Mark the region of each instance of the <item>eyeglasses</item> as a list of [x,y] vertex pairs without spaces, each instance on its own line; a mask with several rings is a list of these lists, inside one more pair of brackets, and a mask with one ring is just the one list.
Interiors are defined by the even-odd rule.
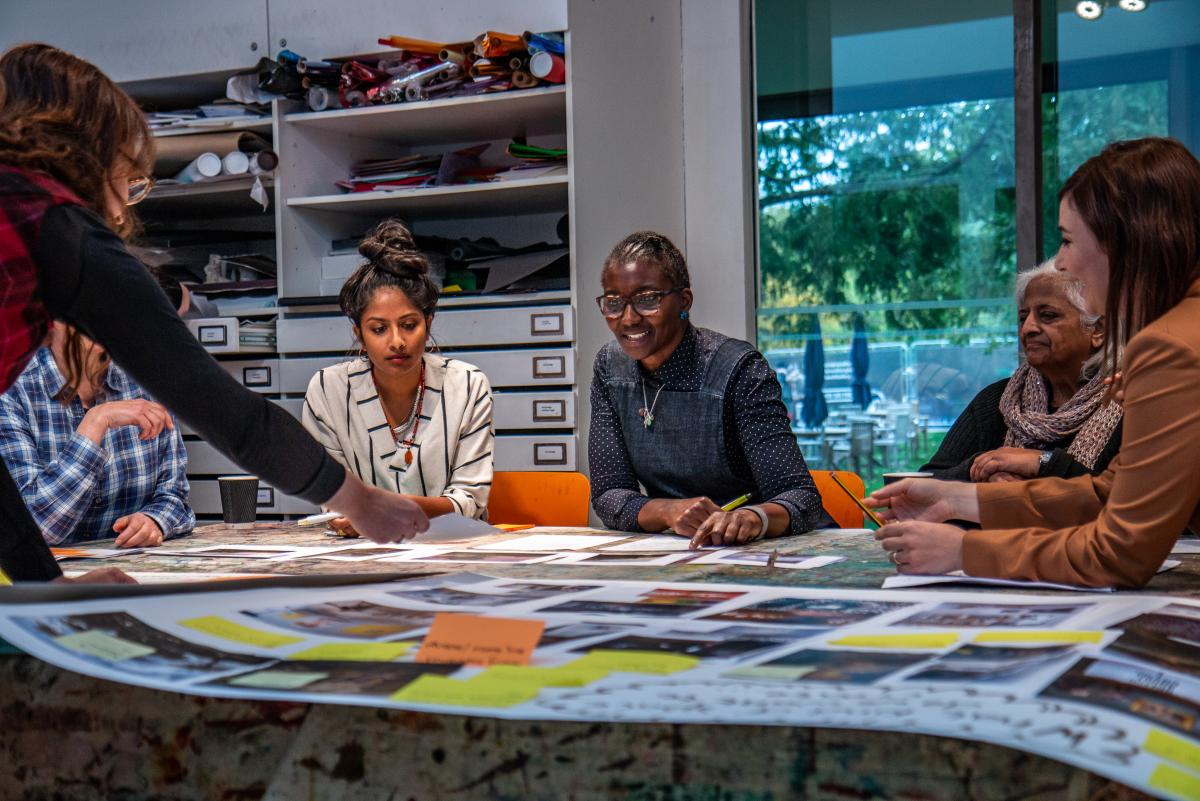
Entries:
[[154,179],[148,176],[141,176],[128,179],[128,199],[125,206],[132,206],[141,202],[147,198],[154,185]]
[[635,312],[640,315],[647,315],[657,313],[660,309],[662,302],[666,296],[683,291],[683,287],[674,287],[668,291],[652,290],[640,292],[628,297],[615,294],[606,294],[595,298],[603,316],[610,319],[620,318],[623,314],[627,305],[632,305]]

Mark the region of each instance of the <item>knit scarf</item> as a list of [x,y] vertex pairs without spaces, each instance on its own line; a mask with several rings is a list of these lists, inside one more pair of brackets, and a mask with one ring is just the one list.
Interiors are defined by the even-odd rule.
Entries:
[[1049,398],[1045,382],[1036,370],[1026,362],[1018,368],[1010,380],[1000,400],[1000,410],[1008,429],[1004,442],[1005,447],[1043,448],[1072,436],[1073,440],[1067,450],[1072,457],[1090,470],[1094,469],[1097,461],[1122,417],[1122,408],[1114,402],[1104,403],[1105,387],[1102,374],[1098,374],[1076,392],[1067,403],[1052,413],[1048,412]]

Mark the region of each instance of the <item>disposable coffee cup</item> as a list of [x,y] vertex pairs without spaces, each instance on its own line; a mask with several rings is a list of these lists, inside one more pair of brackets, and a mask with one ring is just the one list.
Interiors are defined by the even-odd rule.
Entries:
[[228,524],[253,524],[257,519],[258,477],[243,475],[241,476],[222,476],[218,478],[222,509],[223,521]]
[[933,473],[929,472],[915,471],[913,472],[894,472],[884,473],[882,477],[885,485],[893,483],[904,479],[913,478],[933,478]]

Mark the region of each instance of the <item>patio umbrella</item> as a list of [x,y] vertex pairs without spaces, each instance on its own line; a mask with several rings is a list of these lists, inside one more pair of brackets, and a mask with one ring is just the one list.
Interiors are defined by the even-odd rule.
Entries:
[[825,364],[823,345],[819,318],[814,314],[814,330],[807,342],[804,355],[804,392],[801,410],[801,417],[805,426],[810,429],[818,428],[828,416],[828,410],[823,391]]
[[853,377],[851,385],[852,401],[864,410],[870,405],[871,399],[870,386],[866,379],[869,367],[868,341],[866,336],[864,319],[862,313],[856,313],[854,317],[852,342],[850,352],[850,363]]

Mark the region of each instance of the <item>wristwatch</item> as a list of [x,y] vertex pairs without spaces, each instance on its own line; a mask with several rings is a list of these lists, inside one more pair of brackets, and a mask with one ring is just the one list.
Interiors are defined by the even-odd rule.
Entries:
[[1043,450],[1039,456],[1038,465],[1038,474],[1042,475],[1050,463],[1054,452],[1050,450]]

